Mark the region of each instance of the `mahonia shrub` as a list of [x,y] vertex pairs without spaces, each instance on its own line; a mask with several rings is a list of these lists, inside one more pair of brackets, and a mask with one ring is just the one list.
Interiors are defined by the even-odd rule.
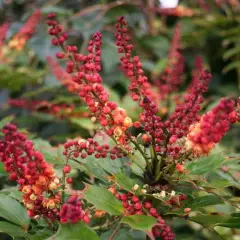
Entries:
[[[240,101],[224,97],[215,107],[203,114],[201,112],[201,106],[211,78],[210,72],[204,69],[202,60],[197,56],[191,83],[184,94],[182,99],[176,102],[176,109],[165,118],[159,117],[159,102],[178,89],[181,83],[184,70],[183,57],[179,51],[180,25],[177,25],[169,56],[167,67],[161,76],[156,77],[156,86],[148,81],[139,56],[134,55],[134,49],[128,30],[128,25],[124,17],[119,17],[116,24],[115,40],[120,60],[120,68],[129,80],[129,95],[138,105],[140,114],[137,120],[132,120],[124,109],[110,99],[109,92],[105,89],[101,75],[101,54],[102,34],[98,32],[94,33],[89,43],[86,54],[79,53],[77,46],[67,44],[68,35],[58,22],[55,13],[49,13],[47,22],[53,45],[60,48],[56,55],[57,59],[67,62],[65,70],[51,57],[46,60],[59,80],[71,93],[78,94],[90,112],[86,115],[93,123],[97,123],[96,131],[92,138],[85,139],[79,138],[66,140],[65,145],[58,148],[62,150],[59,162],[53,164],[49,159],[54,158],[50,144],[42,153],[33,140],[11,123],[6,124],[2,129],[3,137],[0,143],[0,158],[11,181],[15,181],[21,194],[21,201],[24,207],[9,196],[5,196],[5,201],[13,202],[20,209],[16,214],[22,214],[22,220],[12,219],[7,210],[1,216],[19,226],[16,233],[9,232],[6,228],[6,233],[15,236],[19,234],[27,239],[38,237],[42,239],[117,239],[122,233],[126,238],[137,239],[154,239],[171,240],[178,239],[170,225],[172,219],[182,218],[201,224],[209,230],[213,237],[219,236],[213,227],[218,226],[239,228],[239,207],[235,197],[225,190],[229,183],[221,185],[210,181],[207,174],[217,169],[232,176],[227,165],[221,166],[230,159],[213,150],[234,123],[240,121]],[[78,168],[82,169],[90,175],[83,190],[74,190],[73,171]],[[42,103],[11,99],[10,104],[35,111]],[[204,207],[215,206],[225,202],[232,206],[232,215],[212,211]],[[50,105],[47,111],[57,114],[64,107],[74,108],[75,106],[58,106]],[[23,42],[30,36],[22,33],[24,37],[15,37]],[[155,92],[155,86],[160,93]]]

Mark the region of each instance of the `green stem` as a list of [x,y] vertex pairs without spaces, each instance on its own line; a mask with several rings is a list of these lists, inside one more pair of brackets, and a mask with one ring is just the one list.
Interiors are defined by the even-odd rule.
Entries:
[[134,161],[137,166],[138,164],[138,167],[142,169],[144,171],[145,170],[141,165],[136,162],[134,156],[123,147],[122,146],[118,144],[117,140],[112,136],[110,136],[112,139],[116,144],[117,145],[119,146],[122,151],[123,152],[128,155],[128,156],[132,161],[133,163]]
[[161,177],[163,173],[161,170],[161,160],[159,160],[156,167],[155,172],[156,180],[158,181]]
[[[66,175],[63,171],[62,180],[62,191],[61,195],[62,203],[64,202],[65,192],[66,182],[65,184],[66,179]],[[67,155],[66,158],[65,166],[68,164],[69,158]]]
[[146,166],[151,173],[150,162],[148,160],[148,159],[144,152],[141,148],[138,143],[134,141],[130,136],[129,138],[130,140],[134,145],[139,152],[140,152],[144,159],[146,163]]
[[122,223],[119,223],[116,228],[112,234],[109,238],[109,240],[113,240],[117,233],[120,228],[121,224]]
[[154,170],[154,168],[160,161],[160,166],[161,164],[161,158],[159,159],[157,158],[157,154],[155,148],[156,144],[155,139],[156,138],[152,137],[152,144],[150,148],[152,157],[152,170]]

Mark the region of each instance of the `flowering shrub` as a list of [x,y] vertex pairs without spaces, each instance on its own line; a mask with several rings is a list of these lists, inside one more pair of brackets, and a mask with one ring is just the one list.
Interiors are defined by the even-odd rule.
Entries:
[[[178,89],[184,69],[182,56],[179,50],[180,32],[180,24],[176,28],[166,68],[156,85],[160,93],[156,93],[155,89],[144,72],[142,63],[139,56],[134,55],[134,47],[131,41],[127,22],[124,17],[119,17],[116,24],[115,40],[120,59],[120,68],[129,80],[129,94],[140,110],[139,119],[132,120],[125,109],[121,108],[116,102],[110,100],[110,95],[101,78],[102,34],[98,32],[94,33],[88,45],[87,54],[81,54],[76,46],[67,44],[68,35],[58,22],[55,13],[49,13],[47,22],[53,45],[60,48],[56,54],[56,58],[67,63],[64,71],[56,61],[49,57],[48,62],[60,82],[71,92],[78,95],[87,106],[91,122],[99,124],[94,135],[87,139],[79,138],[66,140],[65,144],[57,149],[48,144],[46,148],[39,149],[39,143],[19,130],[15,125],[8,123],[2,128],[3,138],[0,142],[0,159],[10,179],[18,184],[21,205],[18,201],[13,202],[18,209],[13,209],[14,214],[18,214],[18,220],[12,218],[10,212],[6,211],[2,216],[8,220],[20,226],[17,233],[29,240],[37,237],[44,239],[117,239],[122,234],[133,239],[160,239],[167,240],[178,239],[168,220],[182,218],[203,225],[215,239],[219,234],[213,228],[217,226],[239,228],[239,207],[231,193],[225,191],[225,187],[234,185],[230,181],[222,185],[208,179],[208,172],[219,169],[233,177],[226,166],[230,158],[214,150],[216,144],[220,142],[232,125],[240,121],[240,101],[225,97],[215,107],[203,114],[201,107],[212,75],[203,67],[201,59],[197,56],[191,84],[176,105],[175,109],[169,113],[167,118],[161,118],[158,107],[159,101]],[[74,172],[78,168],[89,175],[84,181],[85,187],[80,190],[74,190]],[[41,103],[12,99],[9,104],[35,111]],[[228,203],[232,208],[232,214],[216,213],[208,207]],[[56,114],[68,107],[72,110],[76,106],[58,106],[51,105],[46,109],[51,113]],[[13,201],[10,196],[4,196],[2,201]],[[35,17],[28,21],[35,25]],[[26,41],[25,31],[21,31],[24,36]]]

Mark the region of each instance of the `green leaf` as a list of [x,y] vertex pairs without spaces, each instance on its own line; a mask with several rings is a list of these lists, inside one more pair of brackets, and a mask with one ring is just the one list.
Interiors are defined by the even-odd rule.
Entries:
[[123,167],[122,163],[120,159],[115,159],[114,161],[109,158],[105,158],[107,159],[103,159],[99,161],[99,160],[97,161],[100,167],[104,169],[107,172],[111,174],[116,174],[116,173],[120,171],[118,170],[123,168]]
[[162,58],[166,56],[167,56],[168,51],[169,47],[169,42],[167,38],[162,36],[149,36],[142,38],[142,39],[141,43],[145,46],[144,47],[150,51],[153,51],[155,55],[156,55]]
[[[146,163],[144,159],[144,158],[139,151],[136,151],[133,156],[134,159],[131,164],[131,168],[134,174],[135,174],[141,177],[143,176],[143,169],[145,169]],[[142,167],[139,167],[140,166]]]
[[30,220],[27,214],[27,212],[25,208],[16,200],[10,197],[3,194],[0,194],[0,216],[10,221],[11,222],[23,227],[23,229],[28,229],[28,227]]
[[21,201],[22,197],[22,192],[19,191],[18,187],[8,187],[6,188],[1,190],[1,194],[2,193],[19,201]]
[[74,240],[80,240],[78,239],[85,240],[98,240],[100,239],[97,235],[95,231],[92,230],[89,226],[82,222],[79,222],[75,224],[68,224],[60,225],[58,230],[57,233],[45,240],[67,240],[65,239]]
[[208,195],[204,196],[198,197],[194,199],[190,202],[188,206],[192,208],[196,209],[207,206],[219,204],[223,203],[223,199],[222,201],[218,196],[214,195]]
[[29,234],[27,237],[29,237],[26,239],[33,240],[41,240],[46,239],[54,234],[55,233],[51,231],[48,229],[44,228],[40,230],[38,230],[36,234],[32,235]]
[[48,141],[44,140],[39,138],[40,139],[35,139],[33,140],[34,146],[35,149],[39,151],[43,154],[46,161],[52,164],[64,164],[65,162],[63,158],[62,157],[63,155],[60,156],[58,152],[58,147],[52,147]]
[[203,225],[211,226],[215,226],[214,225],[224,221],[228,220],[228,217],[227,216],[215,215],[197,215],[199,216],[194,216],[189,218],[190,221],[193,221]]
[[[114,237],[114,240],[134,240],[134,239],[130,234],[129,228],[121,228]],[[102,240],[106,240],[110,238],[114,231],[115,230],[110,230],[106,232],[105,231],[102,235],[101,233],[100,239]]]
[[224,59],[228,59],[233,56],[239,53],[240,53],[240,47],[235,47],[237,48],[233,48],[225,52],[223,56]]
[[151,216],[141,215],[133,215],[129,216],[126,216],[121,219],[121,222],[124,223],[128,224],[131,228],[144,231],[149,231],[156,223],[157,225],[157,219]]
[[13,237],[24,237],[28,234],[25,232],[24,232],[22,228],[13,224],[7,222],[1,221],[0,222],[0,232],[2,232],[9,235]]
[[130,192],[132,192],[132,189],[135,184],[135,182],[131,179],[125,175],[121,173],[116,173],[118,174],[114,175],[115,182],[122,188]]
[[7,123],[11,122],[14,118],[15,117],[11,115],[9,116],[8,116],[4,118],[0,121],[0,129],[2,129]]
[[65,16],[71,14],[71,11],[68,9],[63,7],[53,6],[46,6],[48,7],[43,7],[41,10],[42,13],[47,14],[53,12],[57,14],[59,17],[59,15],[63,15]]
[[172,212],[168,212],[168,214],[177,214],[182,215],[185,213],[184,210],[186,208],[191,208],[191,211],[201,211],[201,208],[214,205],[221,204],[223,203],[223,200],[222,200],[218,197],[214,195],[207,195],[205,196],[204,196],[193,198],[188,199],[182,202],[181,207],[178,211],[174,210]]
[[[102,181],[107,183],[108,181],[106,177],[107,176],[108,176],[107,172],[101,167],[100,166],[98,162],[99,159],[89,160],[88,158],[87,161],[83,164],[88,173],[89,174],[94,176],[100,180],[102,180]],[[104,158],[103,161],[105,160]]]
[[[21,89],[25,84],[29,84],[37,82],[42,75],[44,73],[40,71],[36,71],[36,69],[32,69],[24,67],[14,68],[4,64],[1,64],[0,69],[0,88],[7,88],[13,91],[17,91]],[[17,80],[17,85],[16,82],[16,78]]]
[[92,130],[97,126],[92,122],[91,121],[91,120],[87,118],[80,118],[82,119],[75,118],[71,118],[70,121],[75,124],[79,126],[84,129],[91,130]]
[[230,228],[240,229],[240,218],[229,218],[229,219],[223,222],[215,224],[218,226],[220,226]]
[[89,185],[84,193],[85,197],[86,200],[92,204],[96,206],[97,209],[106,211],[107,212],[113,215],[122,215],[124,209],[120,201],[110,192],[106,189],[101,187],[97,187],[95,186]]
[[115,66],[119,63],[119,59],[116,57],[118,54],[116,46],[113,42],[108,41],[107,43],[103,44],[102,49],[102,53],[104,56],[103,61],[102,59],[103,65],[105,72],[110,73]]
[[190,162],[187,166],[187,168],[190,172],[190,174],[195,175],[200,175],[205,174],[209,172],[213,171],[217,169],[221,166],[225,159],[223,155],[219,153],[220,154],[211,154],[208,156],[200,158],[200,159],[193,162]]
[[226,73],[234,69],[239,67],[240,65],[240,61],[235,61],[229,64],[225,67],[224,68],[222,71],[224,72],[222,73]]
[[153,69],[153,73],[155,74],[159,74],[162,73],[165,68],[167,63],[167,59],[162,59],[160,60],[159,60],[156,64]]
[[200,224],[205,225],[212,227],[219,226],[230,228],[235,228],[240,229],[240,218],[238,217],[232,217],[228,215],[200,215],[198,216],[190,217],[189,220],[196,222]]

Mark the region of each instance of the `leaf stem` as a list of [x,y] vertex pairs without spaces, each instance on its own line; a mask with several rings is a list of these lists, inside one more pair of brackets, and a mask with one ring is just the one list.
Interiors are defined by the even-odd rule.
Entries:
[[117,233],[120,228],[121,224],[122,223],[119,223],[116,228],[112,234],[109,238],[109,240],[113,240]]

